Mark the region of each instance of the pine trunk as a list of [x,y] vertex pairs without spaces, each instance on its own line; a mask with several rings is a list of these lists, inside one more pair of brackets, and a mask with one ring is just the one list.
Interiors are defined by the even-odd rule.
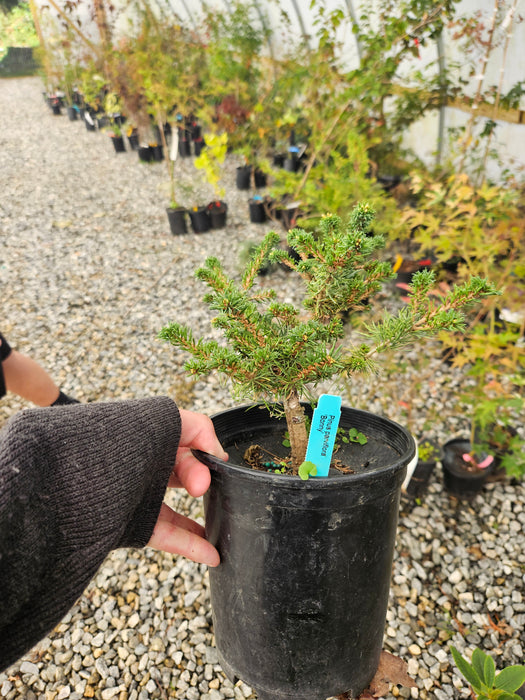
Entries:
[[300,402],[298,394],[294,391],[283,403],[291,447],[292,468],[294,474],[297,474],[300,466],[304,462],[306,454],[308,438],[306,427],[304,410]]

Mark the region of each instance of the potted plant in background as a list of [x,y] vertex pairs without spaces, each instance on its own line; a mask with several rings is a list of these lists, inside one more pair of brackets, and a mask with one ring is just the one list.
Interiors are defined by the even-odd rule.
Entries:
[[125,120],[122,114],[122,107],[118,97],[114,92],[109,92],[105,95],[104,102],[104,110],[109,120],[109,123],[105,130],[107,131],[111,139],[115,152],[120,153],[126,151],[123,134],[122,127]]
[[62,91],[67,114],[70,121],[77,121],[79,114],[78,104],[79,96],[78,92],[79,74],[79,68],[78,59],[74,57],[72,50],[72,46],[74,46],[74,39],[69,29],[62,40],[62,76],[59,83]]
[[151,26],[148,22],[151,12],[144,8],[139,15],[135,34],[121,38],[115,46],[108,47],[103,57],[104,73],[110,88],[118,97],[123,106],[127,117],[135,129],[138,142],[137,152],[140,160],[146,162],[153,160],[153,146],[158,145],[150,112],[150,107],[145,86],[146,82],[142,71],[144,63],[144,55],[149,49],[152,54],[152,73],[156,68],[155,59],[156,55],[155,51],[156,41],[160,42],[161,38],[152,39]]
[[417,461],[414,470],[411,475],[407,475],[408,481],[405,486],[404,491],[407,495],[415,499],[419,499],[424,494],[437,463],[441,458],[441,449],[434,440],[423,438],[417,443]]
[[226,156],[228,144],[228,134],[224,132],[220,134],[214,133],[207,133],[204,137],[205,145],[199,156],[195,158],[194,163],[195,167],[204,171],[207,181],[213,188],[215,196],[213,201],[207,205],[207,209],[211,224],[211,228],[215,229],[219,229],[224,227],[226,223],[227,211],[227,205],[223,200],[225,189],[219,185],[222,170],[222,166]]
[[[385,418],[346,407],[342,409],[336,457],[326,478],[311,477],[321,465],[306,459],[311,406],[300,402],[322,381],[374,369],[377,354],[447,328],[463,327],[462,308],[495,291],[489,283],[476,278],[453,290],[438,306],[427,297],[434,280],[431,272],[421,272],[414,278],[409,304],[396,316],[386,315],[381,323],[368,324],[362,344],[346,347],[340,309],[360,309],[392,274],[389,264],[376,259],[375,253],[383,244],[382,237],[369,235],[374,212],[364,204],[356,206],[346,226],[337,215],[324,217],[315,235],[299,230],[289,231],[288,243],[298,254],[294,257],[278,247],[279,236],[271,231],[257,248],[239,283],[227,277],[218,259],[210,258],[196,274],[212,289],[204,299],[218,313],[212,324],[223,331],[227,344],[195,339],[190,329],[174,322],[163,329],[159,336],[194,355],[186,367],[193,375],[218,370],[231,379],[235,396],[263,403],[227,411],[214,417],[216,431],[231,458],[227,464],[199,452],[199,456],[212,470],[212,485],[205,499],[207,537],[220,549],[221,565],[210,573],[214,628],[221,665],[231,679],[241,678],[257,690],[260,700],[278,697],[311,700],[347,692],[356,695],[368,685],[377,667],[382,644],[401,485],[407,464],[415,454],[414,442],[407,430]],[[277,293],[265,287],[255,288],[259,268],[269,259],[288,265],[305,285],[302,308],[277,301]]]
[[107,82],[103,75],[99,72],[97,63],[93,60],[81,70],[81,84],[80,89],[83,102],[83,111],[84,123],[88,131],[95,131],[97,127],[97,115],[103,114],[103,103],[104,97],[107,91]]
[[212,9],[206,11],[204,18],[204,30],[209,38],[206,50],[206,83],[207,101],[212,111],[213,120],[219,131],[225,131],[228,135],[230,146],[234,150],[245,145],[245,130],[260,98],[262,82],[266,77],[262,62],[262,49],[269,36],[268,23],[263,17],[264,8],[256,10],[253,4],[236,1],[230,4],[229,13],[219,13]]
[[488,480],[507,478],[521,479],[525,474],[525,442],[512,423],[518,425],[525,403],[519,392],[522,381],[516,376],[498,377],[497,367],[479,358],[474,360],[468,373],[474,376],[474,383],[465,389],[460,398],[460,405],[469,407],[470,429],[468,437],[449,440],[443,447],[443,468],[446,488],[455,495],[470,497],[481,490]]
[[[270,195],[278,202],[284,200],[300,210],[298,220],[302,226],[309,226],[308,219],[315,225],[320,216],[327,211],[347,217],[352,203],[361,199],[370,202],[379,214],[374,226],[377,233],[392,233],[394,228],[399,228],[399,215],[394,198],[386,195],[371,174],[373,169],[369,153],[374,141],[356,118],[360,111],[354,85],[342,67],[340,47],[335,38],[343,21],[340,14],[335,10],[316,22],[318,45],[314,51],[301,43],[281,66],[275,84],[278,100],[273,99],[272,110],[278,104],[281,114],[273,113],[276,137],[285,135],[287,148],[300,149],[295,158],[303,151],[300,162],[301,167],[273,168]],[[297,217],[285,215],[285,228],[296,223]]]
[[[501,292],[500,296],[484,299],[467,333],[441,333],[440,338],[444,346],[444,356],[453,366],[466,368],[466,380],[459,392],[459,402],[469,407],[468,437],[464,437],[460,447],[456,440],[450,448],[457,457],[453,460],[457,477],[464,476],[470,485],[469,490],[481,488],[495,467],[494,460],[497,454],[508,475],[518,479],[525,474],[525,465],[522,453],[523,441],[517,433],[512,436],[513,420],[518,423],[523,400],[520,394],[525,361],[522,345],[525,325],[521,279],[525,270],[525,248],[522,234],[525,216],[520,205],[520,191],[510,183],[499,185],[483,184],[476,186],[466,173],[448,175],[434,180],[420,173],[412,175],[410,186],[418,204],[404,209],[401,219],[410,225],[412,241],[423,251],[431,249],[438,265],[453,259],[458,262],[454,275],[449,271],[447,276],[460,280],[474,274],[488,278]],[[448,473],[448,448],[444,455],[443,469]],[[491,444],[491,435],[499,437],[496,444]],[[492,457],[492,461],[484,467],[478,468],[482,464]],[[460,482],[454,480],[456,490]]]
[[445,489],[458,498],[471,499],[482,490],[487,480],[494,462],[493,455],[482,453],[467,439],[461,438],[456,438],[446,442],[442,448],[442,463]]
[[[167,213],[172,233],[176,235],[187,232],[186,218],[188,210],[179,203],[176,191],[175,164],[181,153],[180,124],[185,122],[183,115],[198,114],[203,103],[199,88],[200,71],[203,55],[203,45],[186,32],[184,27],[174,21],[173,16],[160,8],[155,12],[145,3],[141,8],[139,29],[130,49],[130,64],[134,67],[133,75],[144,101],[140,112],[148,112],[148,128],[146,132],[149,148],[147,155],[157,154],[158,160],[165,159],[168,172],[170,201]],[[202,212],[191,212],[192,222],[199,218],[198,231],[208,230],[209,224]],[[181,132],[187,133],[184,127]]]

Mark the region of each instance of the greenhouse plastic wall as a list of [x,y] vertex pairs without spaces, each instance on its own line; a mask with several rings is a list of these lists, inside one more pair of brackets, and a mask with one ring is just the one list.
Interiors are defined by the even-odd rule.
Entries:
[[[291,40],[306,36],[310,42],[315,32],[314,26],[315,10],[307,0],[280,0],[276,2],[265,0],[254,0],[250,3],[259,10],[259,16],[269,23],[273,35],[271,54],[278,57],[280,48]],[[434,163],[440,131],[440,117],[437,112],[427,115],[412,127],[405,137],[406,145],[413,150],[427,163]],[[517,167],[525,166],[525,125],[497,121],[496,138],[494,144],[503,162],[509,163],[512,158]],[[525,76],[525,22],[515,22],[505,64],[503,93]],[[216,7],[218,12],[230,11],[231,0],[218,0],[214,2],[200,2],[193,0],[170,0],[170,4],[181,17],[188,17],[188,9],[191,4],[191,13],[197,27],[201,7]],[[347,22],[337,38],[342,42],[344,64],[350,69],[359,66],[359,51],[355,36],[351,30],[351,22]],[[373,1],[364,3],[353,0],[324,0],[324,6],[329,10],[343,7],[350,20],[358,18],[363,9],[369,10],[379,3]],[[458,14],[471,15],[480,12],[489,18],[494,6],[493,0],[463,0],[459,4]],[[457,109],[445,108],[441,118],[447,128],[463,126],[467,121],[470,115]],[[502,52],[501,46],[494,51],[488,64],[486,84],[498,84],[501,64]],[[437,60],[438,54],[437,44],[421,49],[421,69]],[[446,64],[461,58],[454,54],[454,47],[444,32],[443,46]],[[295,36],[281,36],[281,11],[287,12]],[[497,179],[500,171],[495,164],[489,164],[489,177]],[[525,101],[523,97],[520,109],[525,109]]]
[[[259,22],[272,30],[268,48],[269,55],[278,58],[284,47],[302,37],[312,44],[315,40],[316,29],[314,25],[317,9],[308,0],[246,0],[246,4],[252,5]],[[469,118],[468,113],[452,107],[445,107],[441,113],[435,112],[427,115],[409,129],[405,137],[406,145],[417,153],[428,164],[435,162],[440,133],[446,128],[463,126]],[[317,7],[321,4],[329,11],[341,8],[350,20],[341,25],[337,38],[342,47],[342,63],[349,69],[359,67],[359,48],[356,36],[352,31],[352,20],[357,20],[362,11],[371,12],[379,3],[373,0],[367,3],[354,0],[319,0]],[[525,125],[496,120],[497,126],[493,143],[501,160],[515,170],[525,166]],[[525,76],[525,22],[519,21],[514,21],[503,72],[502,94]],[[188,23],[198,34],[203,9],[215,9],[221,13],[232,12],[234,4],[233,0],[164,0],[183,21]],[[478,12],[488,21],[494,7],[494,0],[461,0],[456,14],[470,16]],[[493,50],[487,68],[487,75],[484,85],[498,85],[502,65],[503,49],[500,45]],[[421,48],[417,68],[422,71],[434,71],[438,55],[438,47],[436,43]],[[441,48],[446,67],[460,59],[449,34],[444,31]],[[91,12],[91,2],[81,3],[82,23],[85,32]],[[129,13],[127,9],[122,14],[116,28],[123,33],[129,26]],[[500,172],[495,164],[491,164],[487,176],[497,179]],[[123,0],[116,0],[115,5],[120,8],[128,8],[132,5]],[[519,108],[525,111],[525,98],[521,97]],[[473,95],[476,82],[472,82],[470,89]],[[283,12],[287,15],[289,21],[283,22]],[[94,27],[90,34],[96,39],[96,31]],[[520,9],[520,0],[517,1],[517,16]],[[37,0],[38,4],[45,5],[44,0]]]

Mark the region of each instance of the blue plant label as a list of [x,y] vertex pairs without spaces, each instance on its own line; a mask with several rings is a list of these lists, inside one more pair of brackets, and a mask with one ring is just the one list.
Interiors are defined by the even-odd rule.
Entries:
[[329,469],[334,447],[341,414],[342,397],[324,394],[319,397],[318,404],[313,414],[305,461],[309,461],[316,465],[317,469],[316,477],[324,477],[328,476]]

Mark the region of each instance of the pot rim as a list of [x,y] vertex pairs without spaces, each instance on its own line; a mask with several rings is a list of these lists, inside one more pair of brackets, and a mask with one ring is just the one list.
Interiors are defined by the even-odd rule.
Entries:
[[[388,464],[374,468],[364,472],[346,474],[340,473],[334,476],[320,477],[313,477],[303,481],[298,475],[284,474],[277,474],[251,468],[220,459],[206,452],[199,450],[192,450],[193,455],[200,461],[214,471],[221,473],[237,473],[240,477],[260,480],[262,478],[268,481],[278,483],[280,487],[289,488],[301,488],[307,490],[331,489],[335,486],[350,482],[355,484],[375,478],[381,478],[386,472],[391,473],[400,472],[400,477],[404,476],[403,472],[405,468],[413,459],[416,453],[416,444],[413,436],[405,427],[390,419],[377,414],[343,405],[341,413],[350,411],[359,414],[364,418],[371,417],[374,423],[380,422],[390,431],[394,431],[404,437],[407,443],[405,451]],[[265,408],[265,404],[247,404],[224,410],[212,415],[212,420],[245,410],[256,408]],[[311,409],[310,404],[303,403],[306,409]],[[387,439],[383,437],[383,442],[388,444]]]

